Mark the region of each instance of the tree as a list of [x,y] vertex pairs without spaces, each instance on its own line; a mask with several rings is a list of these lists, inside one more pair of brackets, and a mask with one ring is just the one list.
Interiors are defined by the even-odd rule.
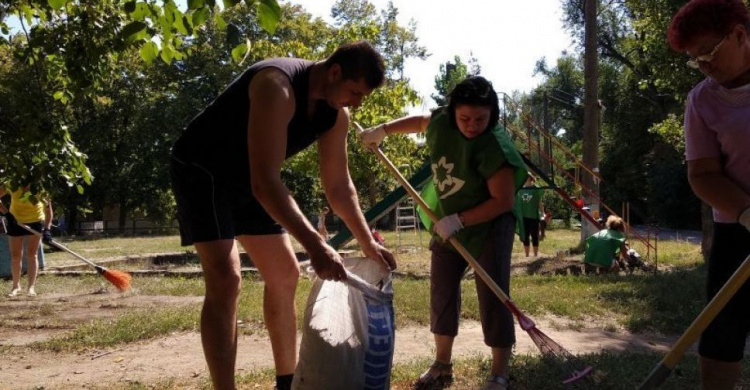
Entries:
[[468,65],[463,62],[460,56],[456,55],[453,62],[448,62],[440,65],[438,74],[435,78],[435,88],[438,94],[432,94],[431,96],[438,106],[443,106],[447,104],[447,96],[457,84],[469,76],[477,75],[481,72],[481,68],[478,64],[476,58],[471,55]]
[[[230,38],[237,37],[236,30],[225,24],[214,0],[189,0],[187,12],[180,11],[172,0],[163,0],[159,6],[156,0],[131,1],[117,0],[105,0],[93,2],[54,0],[45,1],[21,0],[0,2],[0,47],[6,52],[5,57],[14,65],[30,66],[23,75],[28,83],[23,88],[13,89],[12,93],[19,101],[4,109],[8,111],[0,125],[0,137],[17,140],[18,145],[5,142],[0,145],[0,165],[6,169],[0,173],[3,180],[15,184],[30,183],[42,189],[52,190],[59,179],[83,192],[83,185],[91,183],[91,176],[86,165],[86,156],[78,151],[68,130],[70,123],[68,104],[75,98],[96,96],[101,86],[115,70],[112,65],[120,53],[137,44],[141,57],[149,63],[158,57],[167,63],[191,54],[183,49],[184,39],[192,37],[211,17],[217,25],[226,27]],[[259,25],[272,32],[279,19],[279,8],[275,0],[245,1],[257,10]],[[11,32],[8,21],[11,15],[18,17],[20,32]],[[233,56],[238,59],[246,50],[247,42],[242,42],[233,51]],[[240,0],[225,0],[224,5],[230,7],[237,5]],[[27,154],[18,154],[17,150],[26,150]]]
[[[669,49],[665,37],[665,31],[671,17],[684,2],[673,0],[646,1],[628,0],[619,2],[598,1],[597,43],[600,56],[600,97],[606,109],[602,119],[602,130],[599,146],[601,157],[601,170],[604,177],[602,195],[607,203],[617,205],[622,201],[630,201],[636,222],[659,222],[667,225],[685,227],[695,226],[699,202],[693,197],[681,195],[688,188],[683,159],[674,145],[650,129],[675,115],[681,121],[684,96],[701,76],[688,71],[683,65],[684,59]],[[564,0],[565,24],[578,43],[583,42],[584,26],[583,0]]]
[[[597,39],[597,0],[586,0],[585,4],[584,77],[584,116],[583,147],[582,164],[595,172],[599,170],[599,141],[600,111],[601,107],[599,99],[598,82],[599,71],[598,66]],[[599,193],[598,180],[588,172],[582,172],[582,184],[588,191],[584,193],[585,202],[592,205],[598,203]],[[583,228],[592,225],[582,219],[582,225],[580,247],[583,248],[586,238],[595,232]]]

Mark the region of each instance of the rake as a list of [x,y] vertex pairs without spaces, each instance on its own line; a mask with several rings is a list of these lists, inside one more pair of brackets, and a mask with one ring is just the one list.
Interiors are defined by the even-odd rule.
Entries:
[[[98,273],[103,276],[119,290],[122,291],[129,289],[131,282],[131,275],[125,272],[116,270],[111,270],[96,264],[92,262],[61,244],[53,239],[49,240],[50,245],[69,253],[87,264],[95,268]],[[18,222],[19,226],[33,234],[42,237],[41,233],[24,224]]]
[[[545,359],[558,365],[566,371],[567,376],[562,383],[566,385],[571,384],[583,378],[592,371],[592,367],[586,365],[576,357],[537,328],[534,322],[517,308],[514,302],[505,294],[476,260],[455,237],[450,237],[449,241],[471,266],[475,272],[516,318],[521,328],[526,331]],[[433,223],[437,223],[439,219],[417,192],[388,158],[379,148],[371,148],[376,155],[388,168],[392,172],[403,187],[425,212]],[[354,123],[360,133],[364,130],[358,123]]]
[[702,311],[675,344],[644,381],[639,388],[645,390],[658,388],[670,375],[673,369],[681,359],[688,347],[690,347],[734,295],[750,277],[750,256],[749,254],[740,266]]

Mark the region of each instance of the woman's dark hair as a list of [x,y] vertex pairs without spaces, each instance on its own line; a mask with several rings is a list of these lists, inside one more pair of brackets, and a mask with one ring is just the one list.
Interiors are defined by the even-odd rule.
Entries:
[[489,81],[481,76],[470,76],[456,85],[448,95],[448,104],[447,109],[449,117],[454,125],[458,127],[455,116],[455,108],[459,105],[481,106],[490,108],[490,120],[488,125],[488,129],[492,129],[498,124],[500,111],[499,108],[499,102],[497,94]]
[[385,66],[383,58],[378,51],[365,41],[358,41],[339,46],[335,52],[324,61],[326,68],[330,68],[334,64],[339,64],[341,69],[344,80],[357,80],[364,79],[368,87],[375,89],[385,82]]
[[720,36],[724,36],[732,31],[737,24],[741,24],[747,28],[750,17],[747,7],[742,0],[692,0],[683,6],[673,18],[667,31],[668,42],[675,51],[684,51],[686,46],[692,43],[695,38],[708,34],[714,34]]

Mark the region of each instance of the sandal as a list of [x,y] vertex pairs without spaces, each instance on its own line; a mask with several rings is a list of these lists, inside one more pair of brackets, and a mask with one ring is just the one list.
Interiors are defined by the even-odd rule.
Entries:
[[452,363],[445,363],[434,361],[430,368],[420,375],[419,379],[412,385],[412,390],[435,390],[442,389],[451,385],[453,381]]
[[492,375],[487,378],[486,384],[481,390],[507,390],[510,388],[508,379],[498,375]]

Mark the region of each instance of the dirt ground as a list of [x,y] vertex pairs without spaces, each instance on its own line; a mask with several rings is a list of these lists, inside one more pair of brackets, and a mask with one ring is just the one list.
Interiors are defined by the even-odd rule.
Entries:
[[[185,332],[105,350],[94,350],[79,354],[34,351],[26,348],[15,348],[0,359],[0,389],[68,389],[119,383],[153,384],[169,378],[189,378],[206,377],[207,371],[201,348],[200,335],[195,332]],[[197,299],[166,296],[130,296],[114,294],[91,295],[80,297],[46,294],[33,299],[3,300],[0,304],[0,314],[34,305],[69,306],[73,300],[79,303],[62,311],[66,321],[76,322],[94,318],[112,316],[124,308],[151,307],[156,305],[194,303]],[[568,330],[564,319],[546,318],[537,320],[537,327],[574,354],[603,351],[645,350],[666,351],[676,339],[642,334],[636,335],[624,331],[608,332],[595,329]],[[397,329],[394,361],[400,363],[431,356],[433,344],[428,328],[419,326]],[[237,368],[241,372],[273,367],[269,341],[263,336],[243,336],[239,341]],[[456,356],[488,355],[488,349],[482,342],[481,326],[477,322],[463,321],[454,350]],[[52,329],[36,329],[30,330],[2,327],[0,331],[0,344],[19,346],[46,339],[63,331]],[[522,330],[518,327],[516,353],[525,354],[536,354],[536,348]]]
[[[70,329],[70,323],[83,323],[92,319],[113,317],[125,310],[172,305],[191,304],[202,301],[201,297],[147,296],[103,292],[83,295],[42,294],[36,297],[0,298],[0,322],[0,345],[21,347],[9,349],[0,360],[0,389],[70,389],[121,383],[154,384],[170,378],[187,379],[206,378],[207,370],[201,349],[200,336],[197,332],[185,332],[104,350],[90,350],[84,353],[60,353],[36,351],[23,347],[36,341],[41,341]],[[632,334],[622,330],[610,332],[595,328],[569,327],[566,320],[558,318],[536,318],[538,328],[573,353],[599,352],[603,350],[621,351],[648,350],[665,352],[676,339],[644,334]],[[397,329],[394,361],[399,363],[431,357],[433,350],[433,340],[428,328],[420,326]],[[273,367],[269,340],[263,335],[241,336],[239,343],[237,367],[239,373]],[[579,273],[580,263],[577,259],[531,259],[514,262],[514,273]],[[483,343],[481,328],[478,322],[463,321],[454,349],[455,356],[488,355],[489,350]],[[523,330],[517,327],[516,354],[537,354],[536,348]],[[60,326],[39,327],[34,325],[38,317],[52,312],[61,317]],[[10,317],[18,312],[30,314]]]

